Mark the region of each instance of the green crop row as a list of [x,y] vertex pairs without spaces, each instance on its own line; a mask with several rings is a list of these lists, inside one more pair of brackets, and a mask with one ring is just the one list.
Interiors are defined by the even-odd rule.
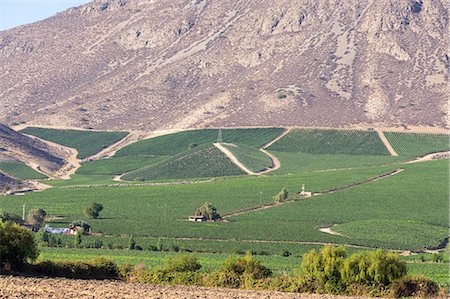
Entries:
[[71,130],[64,130],[32,127],[28,127],[21,131],[21,133],[32,135],[49,141],[73,148],[77,150],[79,159],[83,159],[93,155],[99,152],[105,148],[117,142],[127,136],[128,132],[105,132],[93,131]]
[[19,179],[27,180],[28,179],[44,179],[48,177],[36,171],[22,162],[10,161],[0,161],[0,171],[1,171]]
[[450,136],[442,134],[421,134],[405,133],[389,132],[385,132],[385,135],[397,153],[401,156],[413,156],[411,157],[422,156],[431,153],[450,150],[450,146],[449,141]]
[[350,155],[378,156],[389,155],[389,153],[376,132],[370,131],[338,130],[299,129],[294,129],[278,141],[268,148],[272,151],[300,153]]

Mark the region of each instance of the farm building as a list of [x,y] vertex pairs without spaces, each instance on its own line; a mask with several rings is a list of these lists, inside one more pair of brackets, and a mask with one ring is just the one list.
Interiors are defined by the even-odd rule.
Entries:
[[189,219],[187,220],[194,222],[202,222],[206,221],[206,217],[204,216],[189,216]]
[[45,225],[44,230],[45,232],[53,234],[57,234],[74,235],[76,232],[76,230],[71,228],[53,228],[47,225]]

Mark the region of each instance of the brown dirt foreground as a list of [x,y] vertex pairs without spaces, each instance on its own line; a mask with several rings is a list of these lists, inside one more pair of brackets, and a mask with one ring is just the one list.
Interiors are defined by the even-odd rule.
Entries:
[[83,298],[108,298],[112,299],[121,298],[150,298],[171,299],[180,298],[189,299],[193,298],[200,299],[204,298],[237,299],[259,299],[263,298],[272,299],[327,299],[344,298],[348,299],[351,297],[341,297],[326,295],[294,294],[276,292],[254,291],[223,289],[200,288],[181,286],[159,286],[144,284],[127,283],[119,281],[107,281],[43,278],[29,278],[5,276],[0,276],[0,298],[66,298],[80,299]]

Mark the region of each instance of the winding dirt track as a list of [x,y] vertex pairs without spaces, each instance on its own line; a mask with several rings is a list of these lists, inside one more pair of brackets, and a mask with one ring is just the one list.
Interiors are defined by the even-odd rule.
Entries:
[[[328,295],[321,295],[301,294],[261,291],[255,291],[193,287],[181,286],[164,286],[145,284],[129,283],[117,281],[79,280],[73,279],[51,278],[29,278],[5,276],[0,276],[0,298],[5,299],[33,298],[42,299],[85,299],[102,298],[117,299],[121,298],[125,299],[148,298],[173,299],[177,298],[192,299],[209,299],[213,298],[230,299],[324,299],[340,298],[343,299],[351,297],[341,297]],[[363,298],[361,297],[352,297],[353,298]]]
[[[289,133],[292,130],[289,128],[272,140],[258,149],[271,159],[272,165],[271,167],[262,171],[256,172],[249,169],[243,164],[239,160],[234,154],[220,143],[214,143],[214,146],[217,148],[230,159],[232,163],[233,163],[246,173],[249,175],[262,175],[271,172],[280,168],[281,164],[280,160],[274,155],[267,151],[266,149]],[[234,144],[230,144],[228,145],[235,146]]]
[[305,196],[300,199],[292,199],[280,202],[275,202],[271,204],[242,210],[237,212],[222,215],[224,219],[228,218],[243,215],[249,213],[255,212],[287,204],[308,198],[333,193],[358,186],[383,179],[391,176],[395,175],[404,171],[404,169],[400,168],[389,172],[358,182],[346,185],[317,193],[310,195]]
[[243,164],[242,164],[234,154],[220,143],[214,143],[213,145],[223,153],[231,162],[237,166],[243,171],[249,175],[259,175],[259,174],[254,172],[249,169]]

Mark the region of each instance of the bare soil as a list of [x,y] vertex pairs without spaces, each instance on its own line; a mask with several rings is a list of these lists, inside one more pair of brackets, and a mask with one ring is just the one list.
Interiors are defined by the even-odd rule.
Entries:
[[262,298],[273,299],[288,299],[351,298],[326,295],[297,294],[274,292],[237,290],[229,289],[219,289],[179,286],[158,286],[146,284],[127,283],[120,281],[107,281],[43,278],[29,278],[5,276],[0,276],[0,298],[4,299],[9,298],[50,298],[54,299],[63,298],[81,299],[82,298],[107,298],[111,299],[120,298],[165,298],[169,299],[178,298],[182,298],[189,299],[193,298],[252,299],[258,299]]

